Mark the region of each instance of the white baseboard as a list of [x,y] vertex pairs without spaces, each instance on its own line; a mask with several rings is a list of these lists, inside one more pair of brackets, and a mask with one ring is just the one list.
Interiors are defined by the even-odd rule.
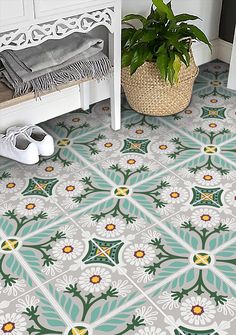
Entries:
[[228,42],[221,39],[216,39],[212,41],[211,40],[212,48],[212,53],[210,50],[206,45],[197,43],[193,45],[193,52],[197,65],[201,65],[215,59],[218,59],[227,63],[230,63],[232,51],[233,44]]

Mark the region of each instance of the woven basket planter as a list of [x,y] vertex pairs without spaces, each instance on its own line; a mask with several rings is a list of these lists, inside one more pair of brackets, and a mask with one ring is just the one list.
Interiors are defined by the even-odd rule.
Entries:
[[197,76],[199,71],[196,65],[193,57],[192,56],[190,65],[188,68],[183,64],[182,64],[179,76],[179,83],[172,86],[161,78],[160,73],[154,62],[146,62],[140,67],[137,70],[131,77],[130,72],[130,68],[128,67],[122,69],[122,85],[128,101],[131,107],[136,111],[143,114],[154,116],[164,116],[178,113],[184,110],[190,103],[194,81]]

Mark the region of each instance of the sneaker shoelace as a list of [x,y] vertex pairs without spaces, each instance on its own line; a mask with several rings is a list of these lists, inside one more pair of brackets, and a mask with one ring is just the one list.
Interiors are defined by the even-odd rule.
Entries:
[[30,128],[34,126],[29,125],[31,126],[27,125],[29,126],[25,126],[18,130],[13,130],[7,131],[5,136],[3,138],[3,142],[11,142],[15,145],[16,144],[16,140],[17,136],[21,134],[24,135],[25,135],[25,132]]

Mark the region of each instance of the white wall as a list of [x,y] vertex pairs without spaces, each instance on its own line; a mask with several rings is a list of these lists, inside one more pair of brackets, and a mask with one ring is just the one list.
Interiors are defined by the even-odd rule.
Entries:
[[[173,9],[176,14],[183,13],[187,13],[196,15],[200,17],[203,21],[196,21],[197,25],[204,31],[210,40],[218,39],[220,16],[221,12],[222,0],[172,0]],[[151,0],[122,0],[123,10],[123,14],[134,13],[148,14],[151,4]]]

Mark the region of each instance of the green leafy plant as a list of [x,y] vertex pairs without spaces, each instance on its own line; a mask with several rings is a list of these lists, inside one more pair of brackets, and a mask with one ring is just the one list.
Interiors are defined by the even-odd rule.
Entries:
[[[152,0],[152,4],[151,11],[147,18],[141,15],[131,14],[125,16],[122,22],[128,27],[122,30],[122,67],[130,66],[130,70],[131,76],[141,66],[146,62],[155,62],[158,70],[160,71],[161,76],[164,80],[169,81],[172,85],[178,82],[179,74],[182,62],[188,67],[190,65],[191,57],[190,50],[192,41],[200,41],[206,44],[211,48],[211,46],[205,34],[199,28],[194,25],[187,23],[187,21],[200,19],[196,16],[187,14],[174,15],[171,6],[171,0],[167,5],[161,0]],[[129,22],[133,20],[138,20],[141,26],[139,29]]]

